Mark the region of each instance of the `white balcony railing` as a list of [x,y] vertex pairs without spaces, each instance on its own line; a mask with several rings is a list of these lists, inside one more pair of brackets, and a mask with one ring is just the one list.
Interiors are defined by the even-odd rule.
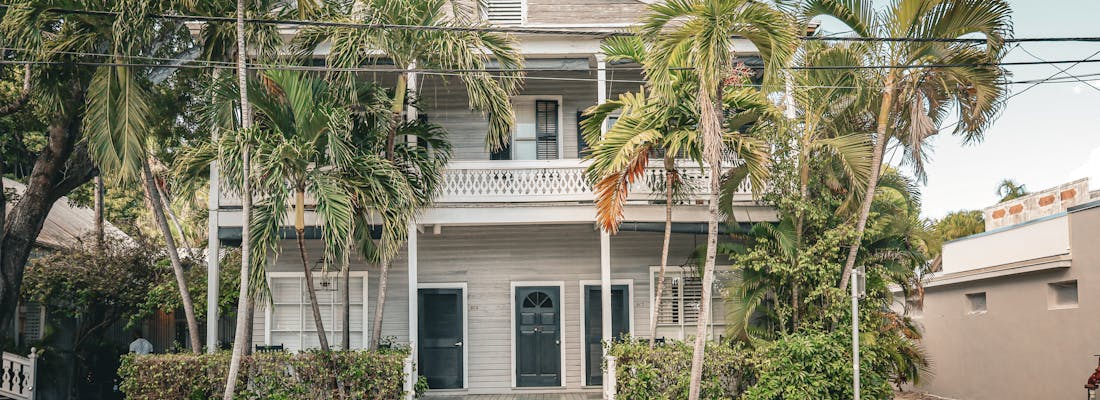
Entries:
[[[583,174],[588,162],[575,159],[558,160],[520,161],[453,161],[445,172],[443,184],[436,199],[436,203],[479,203],[593,201],[594,195]],[[663,192],[659,190],[665,178],[663,164],[658,160],[654,160],[647,169],[644,177],[633,185],[629,200],[655,200],[663,198]],[[680,167],[681,177],[689,187],[697,189],[698,194],[693,196],[689,200],[704,198],[710,175],[697,166],[686,163]],[[750,188],[747,182],[738,189],[738,193],[748,197]]]
[[[451,203],[523,203],[546,202],[594,202],[594,194],[584,177],[584,171],[589,162],[577,159],[557,160],[519,161],[452,161],[445,171],[443,181],[435,200],[436,204]],[[632,201],[662,200],[664,196],[663,187],[665,177],[662,160],[652,160],[643,178],[634,184],[628,199]],[[692,202],[706,199],[706,189],[709,183],[709,174],[694,163],[684,162],[679,169],[682,178],[694,194],[679,200]],[[221,207],[232,207],[241,205],[239,197],[227,190],[221,190]],[[745,182],[739,188],[734,201],[746,201],[751,199],[749,183]],[[306,206],[315,204],[311,196],[307,195]]]

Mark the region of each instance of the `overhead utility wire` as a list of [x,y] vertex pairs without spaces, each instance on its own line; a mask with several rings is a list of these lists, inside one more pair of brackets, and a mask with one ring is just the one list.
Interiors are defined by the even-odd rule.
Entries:
[[[525,72],[529,71],[548,72],[577,72],[598,70],[598,68],[501,68],[463,69],[404,69],[369,67],[294,66],[266,66],[259,64],[249,64],[248,69],[289,69],[302,71],[339,72],[420,72],[424,73],[443,72],[453,73],[470,72]],[[1074,66],[1085,63],[1099,63],[1100,59],[1092,59],[1100,51],[1085,59],[986,63],[911,64],[889,65],[806,66],[799,66],[784,68],[790,70],[835,70],[858,69],[905,69],[928,68],[977,67],[986,66],[993,67],[1035,65],[1070,64]],[[141,67],[196,68],[235,68],[230,64],[215,65],[211,62],[207,65],[166,65],[146,63],[89,62],[73,61],[33,61],[26,60],[18,62],[25,64],[62,64],[126,66]],[[124,58],[150,59],[161,60],[207,62],[202,61],[166,58],[162,57],[120,56]],[[94,53],[68,52],[69,54],[105,57],[115,57],[115,55]],[[617,67],[604,69],[641,70],[643,67]],[[25,51],[33,51],[28,49],[0,48],[0,50]],[[688,70],[693,68],[687,67],[675,69]],[[58,52],[65,55],[67,52]]]
[[[194,69],[217,68],[232,68],[219,66],[193,65],[186,64],[180,65],[172,65],[141,63],[91,62],[73,62],[10,60],[0,60],[0,65],[43,65],[72,64],[92,66],[114,66],[164,68],[183,68]],[[1076,79],[1096,76],[1100,76],[1100,72],[1090,74],[1076,75],[1019,81],[1008,81],[1000,83],[1005,85],[1026,84],[1052,84],[1077,82]],[[527,80],[566,81],[599,82],[598,78],[535,76],[527,76],[520,78]],[[284,66],[272,65],[252,65],[249,69],[260,70],[318,71],[317,67]],[[801,88],[856,89],[860,87],[852,86],[821,85],[794,85],[793,88]],[[462,76],[460,72],[449,72],[445,70],[425,70],[418,72],[425,75],[446,76]],[[608,82],[645,84],[645,80],[607,79]],[[396,72],[401,70],[389,69],[357,69],[351,72]],[[498,75],[491,75],[490,78],[509,78],[508,76]],[[578,72],[575,70],[554,70],[560,72]],[[763,85],[747,84],[743,86],[758,87]],[[864,89],[873,87],[865,85]]]
[[[326,21],[285,19],[245,18],[245,23],[272,25],[302,26],[339,27],[366,29],[392,29],[438,31],[479,32],[571,35],[608,37],[617,36],[635,36],[634,32],[618,31],[593,31],[556,29],[489,27],[490,26],[470,27],[390,24],[378,24]],[[990,40],[983,38],[914,38],[892,37],[854,37],[832,36],[800,36],[799,39],[809,41],[889,42],[985,43]],[[236,17],[228,17],[150,13],[145,17],[181,21],[225,22],[236,23]],[[1037,37],[1035,38],[1015,38],[1003,39],[1002,43],[1055,42],[1100,42],[1100,37]],[[116,17],[120,13],[113,11],[105,11],[56,8],[47,9],[55,13]],[[0,8],[8,8],[13,6],[0,4]]]

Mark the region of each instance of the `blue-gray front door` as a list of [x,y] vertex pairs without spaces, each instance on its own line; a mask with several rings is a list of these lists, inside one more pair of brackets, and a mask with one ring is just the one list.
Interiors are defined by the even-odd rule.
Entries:
[[465,339],[463,333],[463,306],[462,289],[419,289],[418,356],[419,373],[426,378],[430,389],[463,388],[463,349]]
[[539,286],[537,287],[517,287],[515,291],[516,335],[516,386],[521,387],[545,387],[561,385],[561,349],[560,288],[555,286]]

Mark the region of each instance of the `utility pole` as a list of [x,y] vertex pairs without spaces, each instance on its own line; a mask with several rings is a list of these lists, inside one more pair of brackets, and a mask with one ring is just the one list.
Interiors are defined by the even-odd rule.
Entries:
[[864,267],[857,267],[853,273],[852,280],[850,278],[852,319],[852,342],[853,364],[853,400],[860,400],[860,366],[859,343],[859,327],[858,302],[865,289],[865,271]]

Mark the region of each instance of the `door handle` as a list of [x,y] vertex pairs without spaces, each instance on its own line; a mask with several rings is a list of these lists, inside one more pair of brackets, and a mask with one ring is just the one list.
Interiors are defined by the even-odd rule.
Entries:
[[463,346],[463,342],[461,341],[459,341],[454,344],[455,347],[459,347]]
[[555,342],[556,345],[560,345],[560,339],[556,339]]

